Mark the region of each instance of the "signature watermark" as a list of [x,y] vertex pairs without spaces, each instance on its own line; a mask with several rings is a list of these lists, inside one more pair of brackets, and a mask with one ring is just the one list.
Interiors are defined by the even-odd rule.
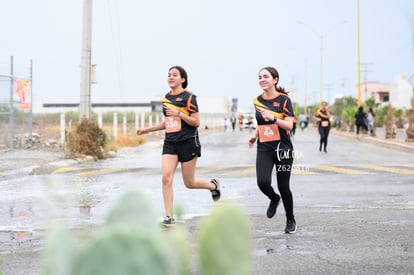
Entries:
[[[279,162],[289,159],[296,160],[304,159],[304,155],[302,151],[298,150],[290,149],[280,148],[280,144],[279,142],[277,149],[275,149],[276,155],[277,153],[277,158]],[[277,165],[276,166],[276,172],[289,172],[306,173],[310,171],[310,169],[309,165],[301,164],[279,164]]]
[[279,143],[277,148],[275,150],[278,160],[281,161],[285,159],[291,159],[291,158],[295,160],[302,159],[304,158],[304,156],[303,152],[297,150],[285,149],[281,149],[280,146],[281,143]]

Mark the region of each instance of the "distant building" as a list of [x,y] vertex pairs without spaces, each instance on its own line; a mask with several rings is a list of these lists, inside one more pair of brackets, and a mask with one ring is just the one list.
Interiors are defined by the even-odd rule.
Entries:
[[231,104],[227,96],[213,96],[211,97],[198,97],[197,100],[200,113],[211,114],[217,114],[226,115],[230,113],[231,111]]
[[[127,102],[111,102],[91,103],[92,112],[96,113],[113,112],[162,112],[162,105],[161,101],[133,102],[125,101]],[[204,114],[227,115],[230,111],[231,105],[230,107],[228,98],[223,96],[224,97],[197,97],[200,113]],[[37,102],[33,104],[33,113],[60,113],[70,111],[79,112],[79,103],[49,102],[50,103]]]
[[368,98],[374,97],[376,103],[382,103],[387,102],[389,101],[390,91],[390,85],[385,83],[375,82],[366,82],[360,84],[361,100],[361,102],[365,102]]
[[411,108],[411,99],[414,95],[414,91],[411,85],[407,74],[398,74],[393,80],[390,84],[375,82],[371,82],[361,83],[361,101],[364,102],[369,98],[374,97],[376,103],[386,103],[390,102],[394,108]]
[[[161,102],[153,101],[146,103],[133,103],[135,102],[127,103],[114,102],[98,103],[91,103],[92,111],[96,113],[115,112],[156,112],[161,110]],[[64,113],[69,111],[78,112],[79,110],[79,103],[61,103],[57,102],[51,103],[43,103],[39,102],[33,105],[33,113]]]

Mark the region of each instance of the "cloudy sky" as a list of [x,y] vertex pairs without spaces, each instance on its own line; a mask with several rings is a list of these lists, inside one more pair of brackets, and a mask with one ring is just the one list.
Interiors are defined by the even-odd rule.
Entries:
[[[92,63],[97,64],[97,84],[92,87],[92,102],[133,102],[158,99],[169,90],[166,81],[168,68],[177,64],[186,68],[189,74],[189,89],[201,97],[216,96],[238,97],[242,109],[250,108],[251,98],[260,93],[257,75],[261,67],[270,65],[276,67],[280,74],[280,85],[290,90],[293,99],[303,103],[306,82],[308,103],[319,101],[321,37],[323,37],[323,98],[332,100],[336,94],[356,95],[357,75],[357,0],[206,0],[157,0],[145,1],[123,0],[102,0],[93,2],[93,24]],[[52,102],[78,102],[80,95],[80,74],[83,0],[2,0],[0,12],[0,74],[9,74],[10,56],[14,56],[16,75],[23,77],[28,76],[30,60],[33,60],[33,101]],[[361,81],[376,81],[388,83],[399,73],[414,74],[414,4],[412,0],[360,0],[361,44]],[[0,89],[0,100],[8,97],[8,92]]]

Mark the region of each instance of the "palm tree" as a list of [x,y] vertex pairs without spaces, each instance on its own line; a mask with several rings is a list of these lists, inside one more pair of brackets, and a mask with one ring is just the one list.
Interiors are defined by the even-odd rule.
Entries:
[[376,98],[372,97],[370,98],[365,101],[365,105],[367,108],[367,109],[376,107],[376,104],[375,99]]
[[333,105],[330,109],[331,109],[331,114],[341,116],[341,115],[343,111],[344,110],[351,107],[357,106],[357,99],[351,96],[346,96],[348,97],[344,97],[336,99]]
[[355,106],[353,107],[349,107],[343,110],[342,115],[344,122],[346,122],[349,127],[349,132],[354,132],[355,122],[355,115],[357,111],[357,107]]
[[404,111],[401,109],[395,109],[393,113],[393,115],[396,120],[395,124],[398,129],[400,129],[404,128],[404,116],[405,118]]

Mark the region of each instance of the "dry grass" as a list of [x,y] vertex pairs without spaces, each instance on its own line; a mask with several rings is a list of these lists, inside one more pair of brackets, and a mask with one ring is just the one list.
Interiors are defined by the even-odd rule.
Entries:
[[117,137],[108,144],[107,149],[110,151],[115,151],[121,149],[119,148],[128,147],[134,147],[138,146],[146,141],[146,139],[144,136],[122,135],[118,135]]
[[[32,127],[32,133],[37,133],[40,137],[40,144],[38,148],[44,150],[64,150],[68,158],[83,155],[90,155],[89,148],[99,153],[99,157],[92,155],[97,158],[104,157],[108,151],[116,151],[126,147],[136,147],[148,141],[155,139],[160,139],[164,135],[151,135],[137,136],[135,133],[135,123],[127,123],[127,133],[124,135],[122,125],[118,125],[118,134],[115,138],[113,135],[113,123],[105,123],[100,130],[96,125],[92,126],[90,125],[83,129],[85,136],[82,136],[76,133],[79,122],[74,122],[70,123],[66,121],[66,146],[71,142],[67,138],[71,134],[72,141],[76,143],[76,148],[69,149],[60,147],[60,148],[51,147],[47,145],[51,142],[56,142],[60,145],[61,135],[61,129],[59,117],[43,116],[34,116]],[[27,123],[14,123],[14,135],[21,135],[29,133],[29,128]],[[90,146],[83,143],[83,141],[97,139],[101,139],[99,131],[102,131],[106,135],[104,147],[101,144]],[[9,133],[7,130],[0,133],[0,147],[8,147],[9,143],[8,139]],[[5,130],[9,127],[7,123],[0,123],[1,128]]]
[[67,157],[71,157],[81,155],[88,155],[93,157],[96,159],[102,159],[106,158],[106,150],[108,143],[107,134],[101,129],[100,129],[97,123],[91,120],[83,119],[80,123],[76,125],[67,133],[66,150]]

